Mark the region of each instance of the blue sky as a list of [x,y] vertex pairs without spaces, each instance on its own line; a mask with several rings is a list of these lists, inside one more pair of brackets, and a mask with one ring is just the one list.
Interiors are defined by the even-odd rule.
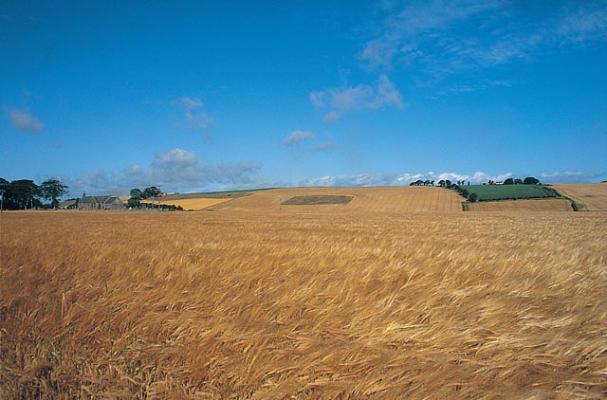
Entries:
[[547,182],[575,182],[607,180],[607,1],[425,1],[413,2],[274,1],[160,2],[88,2],[0,1],[0,176],[7,179],[59,177],[68,183],[74,193],[123,193],[136,186],[159,185],[167,191],[191,191],[273,186],[405,184],[420,177],[483,180],[534,174]]

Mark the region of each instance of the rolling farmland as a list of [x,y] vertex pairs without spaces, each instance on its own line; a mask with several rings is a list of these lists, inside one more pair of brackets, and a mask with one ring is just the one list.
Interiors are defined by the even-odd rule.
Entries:
[[[294,194],[288,190],[263,192],[218,205],[215,212],[167,213],[75,212],[6,212],[0,216],[0,398],[267,398],[336,399],[511,398],[598,399],[606,394],[607,264],[607,215],[600,213],[485,214],[457,212],[458,199],[439,197],[454,192],[431,188],[417,192],[445,205],[446,213],[394,213],[391,209],[420,208],[412,199],[399,203],[391,196],[399,191],[382,189],[343,190],[355,197],[349,205],[280,206],[280,201]],[[256,196],[274,202],[257,212],[250,211]],[[374,208],[380,199],[392,201],[379,212]],[[301,207],[308,211],[285,211]]]
[[[368,188],[310,188],[276,189],[257,192],[245,197],[238,198],[226,203],[211,208],[210,209],[237,212],[269,212],[292,213],[346,213],[371,212],[384,213],[415,212],[450,213],[462,211],[461,203],[462,199],[456,192],[436,187],[372,187]],[[296,196],[313,196],[316,195],[352,196],[352,200],[345,204],[305,205],[283,205],[283,203]]]

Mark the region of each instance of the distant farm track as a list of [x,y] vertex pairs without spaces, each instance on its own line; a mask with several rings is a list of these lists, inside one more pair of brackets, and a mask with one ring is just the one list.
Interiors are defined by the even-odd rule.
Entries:
[[[244,197],[237,198],[225,203],[210,208],[214,210],[295,213],[364,213],[368,212],[393,213],[407,213],[411,212],[430,213],[451,213],[462,212],[461,203],[464,199],[453,191],[435,187],[374,187],[370,188],[308,188],[278,189],[256,192]],[[353,196],[352,202],[346,204],[308,205],[281,205],[287,200],[295,196],[305,196],[330,195]]]
[[607,211],[607,184],[563,184],[561,185],[554,185],[554,188],[563,195],[569,197],[575,201],[584,204],[584,205],[588,211]]
[[554,199],[531,199],[527,200],[523,199],[515,200],[491,201],[472,203],[468,205],[470,211],[545,211],[549,212],[556,211],[573,212],[570,201],[565,199],[556,198]]

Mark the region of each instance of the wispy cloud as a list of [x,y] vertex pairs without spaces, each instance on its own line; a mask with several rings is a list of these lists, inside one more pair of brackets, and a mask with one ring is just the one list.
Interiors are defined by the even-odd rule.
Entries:
[[184,121],[184,125],[189,129],[205,134],[207,133],[207,129],[213,125],[215,121],[213,117],[208,114],[204,111],[204,104],[200,99],[186,96],[175,99],[174,103],[178,104],[183,108],[185,120]]
[[315,132],[311,131],[296,130],[287,135],[282,141],[282,144],[286,146],[292,146],[302,142],[310,140],[315,137]]
[[331,150],[335,148],[336,147],[336,143],[335,142],[331,140],[327,140],[317,144],[313,147],[313,150],[318,152]]
[[41,122],[34,116],[26,111],[19,109],[15,109],[9,112],[9,118],[12,125],[18,130],[24,133],[37,133],[41,132],[44,128],[44,124]]
[[199,108],[200,108],[204,105],[200,99],[184,96],[176,100],[187,110],[193,110]]
[[395,86],[385,74],[381,74],[376,85],[376,86],[361,84],[354,86],[345,86],[327,89],[320,91],[314,91],[309,94],[309,100],[314,107],[325,112],[324,118],[326,122],[334,122],[338,120],[348,113],[356,111],[379,109],[389,106],[399,108],[403,108],[403,100],[401,95]]
[[462,71],[493,67],[514,61],[531,59],[537,54],[564,46],[573,46],[592,41],[607,40],[607,1],[572,2],[568,7],[553,5],[545,7],[540,16],[530,17],[521,13],[522,8],[502,0],[432,0],[420,2],[411,2],[397,11],[391,10],[381,25],[380,33],[366,42],[359,53],[359,58],[372,69],[407,68],[417,75],[424,74],[437,78]]
[[598,40],[607,40],[607,2],[581,2],[581,7],[577,9],[567,9],[564,13],[557,26],[557,33],[562,36],[576,42],[584,42]]
[[372,66],[381,67],[391,66],[394,58],[398,57],[410,60],[425,57],[432,44],[440,46],[439,40],[444,38],[440,33],[449,29],[452,24],[495,10],[500,7],[500,1],[482,0],[473,0],[451,1],[433,0],[435,1],[414,2],[409,4],[397,12],[393,12],[385,19],[381,34],[366,43],[360,53],[360,58]]

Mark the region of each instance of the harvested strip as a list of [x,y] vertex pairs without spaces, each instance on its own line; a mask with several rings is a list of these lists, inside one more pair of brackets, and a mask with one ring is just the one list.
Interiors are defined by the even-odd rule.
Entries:
[[304,196],[296,196],[289,199],[280,204],[285,205],[317,205],[340,204],[348,204],[352,200],[352,196],[340,195],[306,195]]

